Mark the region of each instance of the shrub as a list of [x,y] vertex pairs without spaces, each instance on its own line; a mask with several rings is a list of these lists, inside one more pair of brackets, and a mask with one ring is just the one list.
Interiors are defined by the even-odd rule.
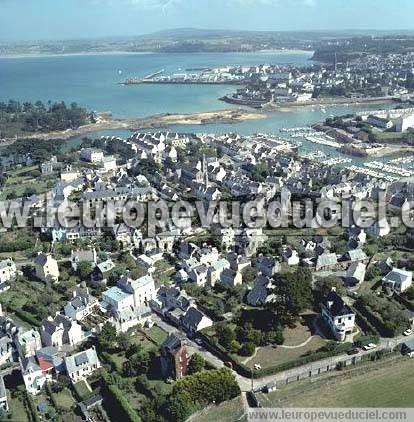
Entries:
[[246,342],[248,343],[243,344],[239,351],[239,354],[243,356],[252,356],[255,352],[256,347],[254,343],[250,342]]

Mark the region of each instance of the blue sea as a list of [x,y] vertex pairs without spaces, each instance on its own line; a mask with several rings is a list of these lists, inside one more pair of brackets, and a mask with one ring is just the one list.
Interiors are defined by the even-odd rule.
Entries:
[[187,69],[231,65],[275,64],[307,64],[312,56],[311,52],[266,52],[261,53],[233,53],[167,54],[115,54],[31,57],[19,58],[0,58],[0,100],[13,99],[35,101],[39,99],[43,101],[58,101],[75,102],[90,109],[101,111],[112,111],[115,117],[138,117],[167,112],[171,113],[182,112],[188,113],[230,107],[217,99],[225,94],[232,92],[235,86],[145,85],[123,86],[118,83],[129,77],[141,77],[163,69],[168,73],[180,73]]
[[[149,85],[145,84],[125,86],[118,83],[129,77],[141,77],[163,69],[167,73],[177,73],[184,72],[188,69],[234,65],[278,64],[308,65],[311,63],[312,52],[290,51],[276,51],[274,52],[240,53],[157,54],[101,54],[58,56],[42,56],[15,58],[0,58],[0,102],[12,99],[23,101],[59,101],[63,100],[67,103],[75,102],[89,109],[100,111],[111,111],[114,117],[140,117],[163,113],[188,113],[228,108],[232,106],[217,99],[234,90],[235,86],[177,85]],[[366,105],[360,105],[292,108],[287,111],[270,112],[267,119],[243,122],[236,124],[216,124],[203,126],[174,126],[170,130],[190,132],[222,133],[231,131],[246,134],[261,132],[278,134],[281,128],[304,126],[323,120],[331,114],[340,115],[368,109],[378,109],[379,105]],[[308,152],[317,149],[334,155],[339,154],[333,148],[312,144],[305,140],[300,152]],[[127,135],[128,132],[118,130],[96,133],[101,134]],[[72,139],[75,145],[80,139]]]

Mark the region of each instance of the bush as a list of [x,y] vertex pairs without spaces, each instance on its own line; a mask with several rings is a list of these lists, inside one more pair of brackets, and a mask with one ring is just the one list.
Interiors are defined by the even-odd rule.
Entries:
[[174,386],[173,391],[169,399],[167,407],[167,411],[169,415],[169,419],[178,422],[184,421],[189,417],[191,413],[212,403],[218,404],[236,397],[240,394],[240,389],[234,376],[230,370],[226,368],[216,370],[204,371],[179,379]]
[[245,356],[252,356],[255,352],[256,347],[254,343],[250,342],[246,342],[248,343],[243,344],[240,349],[239,352],[240,355]]
[[355,303],[354,307],[359,310],[372,325],[379,331],[381,335],[388,337],[393,337],[407,328],[410,324],[408,319],[402,307],[394,301],[373,295],[363,295]]
[[191,357],[191,359],[188,365],[188,374],[190,375],[194,374],[203,370],[205,366],[205,360],[200,354],[196,353]]

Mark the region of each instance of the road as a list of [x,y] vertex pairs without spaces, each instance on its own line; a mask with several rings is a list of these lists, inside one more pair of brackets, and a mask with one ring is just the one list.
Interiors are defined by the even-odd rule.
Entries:
[[[304,373],[308,373],[321,367],[333,366],[351,357],[346,354],[339,355],[317,361],[300,366],[271,375],[259,378],[253,379],[253,386],[254,390],[258,390],[270,383],[277,382],[283,382],[288,378],[294,378]],[[201,354],[206,361],[219,368],[224,366],[223,361],[187,337],[186,341],[190,355],[196,352]],[[399,344],[409,340],[414,340],[414,333],[410,336],[401,336],[391,339],[382,338],[376,348],[371,351],[361,351],[357,356],[367,355],[376,351],[394,348]],[[153,316],[153,321],[163,329],[169,333],[185,335],[183,331],[165,322],[158,316]],[[246,392],[252,390],[252,382],[251,378],[242,376],[234,371],[233,371],[240,388],[242,392]]]

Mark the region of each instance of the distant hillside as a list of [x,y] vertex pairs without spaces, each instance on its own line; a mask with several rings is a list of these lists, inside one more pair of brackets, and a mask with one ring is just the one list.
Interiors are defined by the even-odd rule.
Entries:
[[[326,52],[335,48],[343,53],[344,45],[351,53],[362,52],[360,40],[370,43],[371,40],[387,40],[387,44],[382,43],[382,48],[386,45],[390,45],[394,48],[399,41],[405,49],[404,41],[411,42],[414,33],[402,32],[397,36],[395,32],[373,31],[292,31],[288,32],[272,31],[255,31],[211,29],[180,28],[160,31],[148,34],[132,37],[113,37],[104,39],[47,41],[39,41],[15,43],[0,43],[0,56],[39,54],[67,54],[113,52],[188,52],[227,52],[256,51],[266,49],[300,49],[313,51],[318,50],[314,58],[318,60],[331,61],[332,54]],[[350,49],[349,45],[356,47]]]

